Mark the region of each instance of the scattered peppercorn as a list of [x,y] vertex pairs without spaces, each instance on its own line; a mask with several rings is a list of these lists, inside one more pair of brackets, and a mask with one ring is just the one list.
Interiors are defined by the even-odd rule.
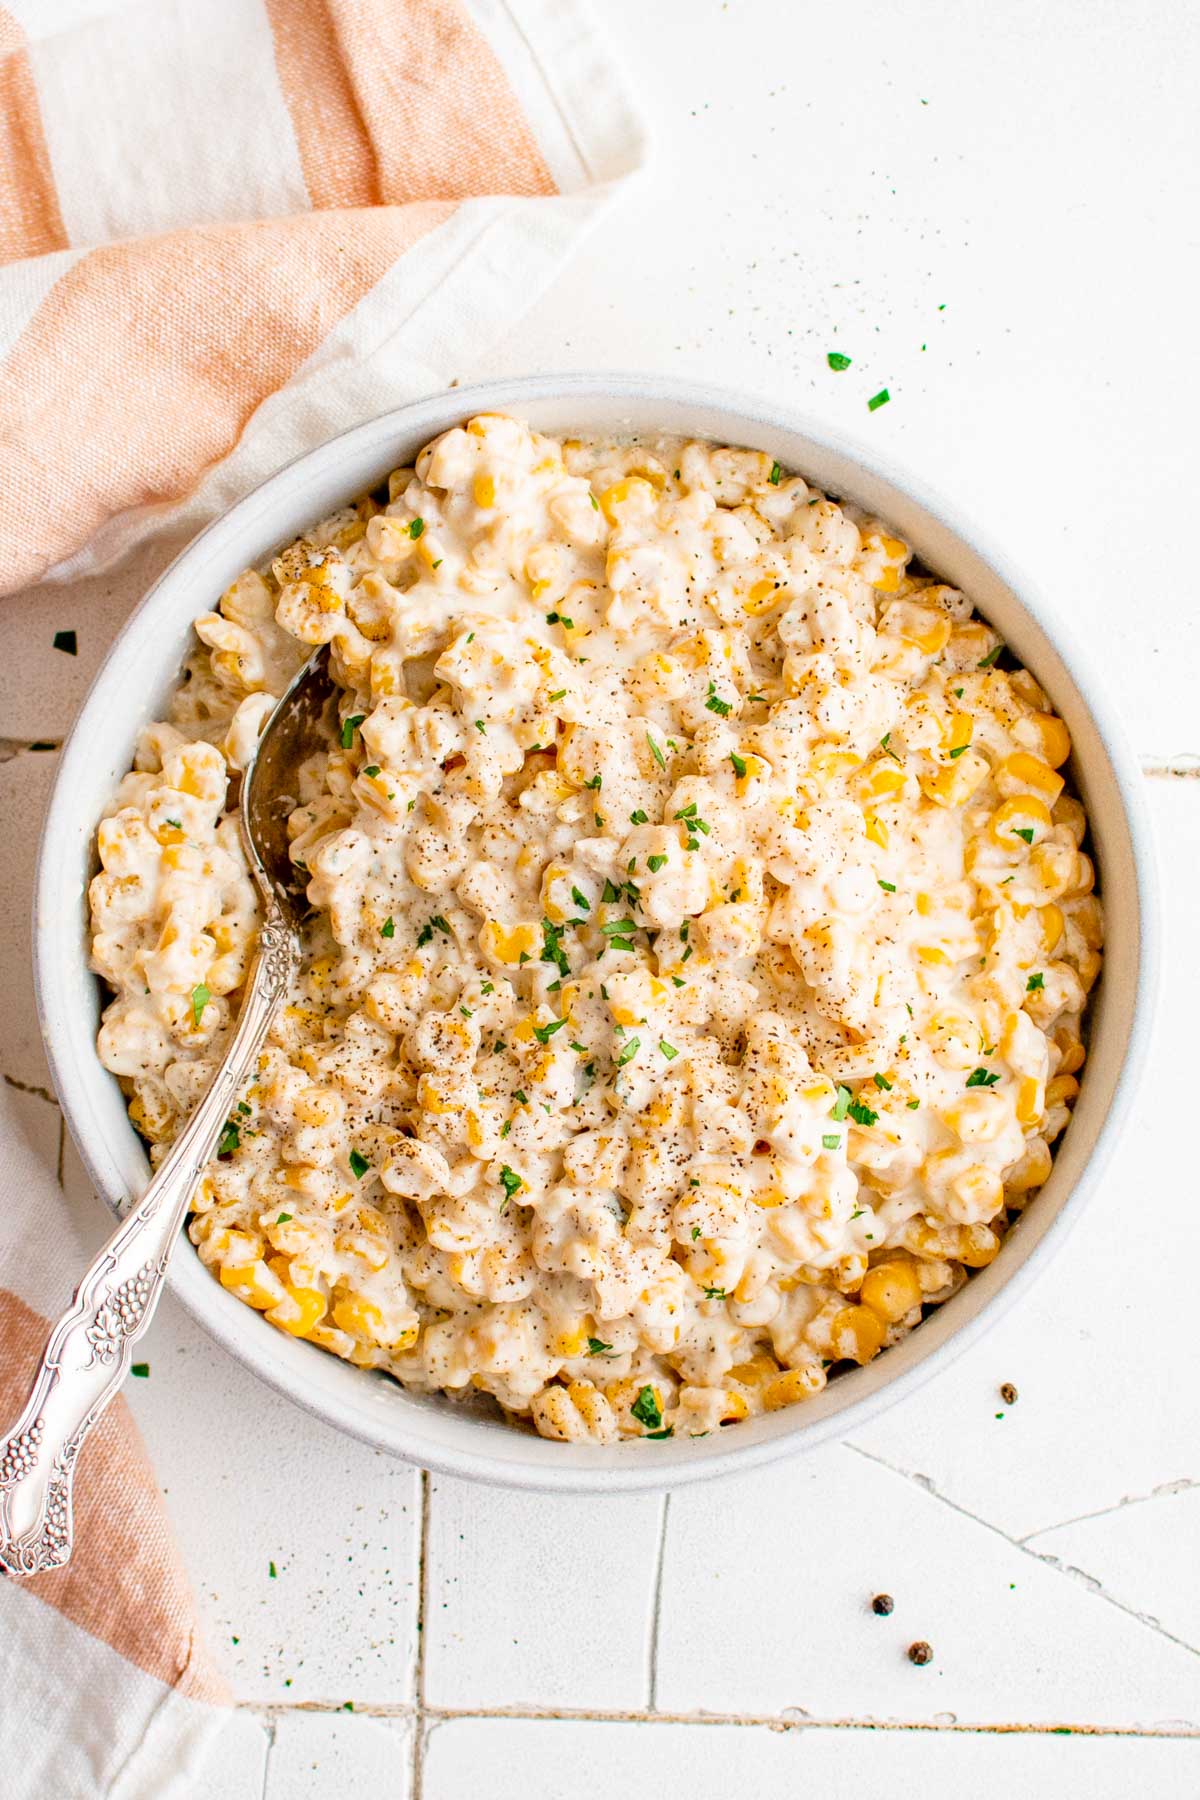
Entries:
[[919,1640],[910,1645],[907,1652],[908,1658],[914,1665],[923,1666],[933,1661],[933,1649],[927,1641]]
[[890,1594],[882,1593],[875,1596],[871,1603],[873,1612],[877,1615],[883,1617],[888,1616],[893,1612],[895,1603],[893,1598]]
[[1000,1395],[1003,1401],[1008,1405],[1014,1404],[1018,1398],[1018,1390],[1011,1382],[1005,1382],[999,1389]]

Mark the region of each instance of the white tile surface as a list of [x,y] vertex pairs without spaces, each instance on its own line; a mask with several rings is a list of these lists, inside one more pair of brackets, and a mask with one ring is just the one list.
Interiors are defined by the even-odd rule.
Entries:
[[430,1705],[447,1707],[566,1706],[628,1710],[645,1706],[648,1696],[650,1630],[663,1501],[655,1496],[614,1497],[597,1504],[584,1497],[519,1494],[441,1479],[433,1483],[426,1616],[425,1696]]
[[359,1800],[407,1800],[410,1794],[411,1742],[407,1722],[368,1718],[348,1713],[293,1712],[274,1716],[262,1800],[324,1800],[343,1795]]
[[281,1399],[215,1347],[168,1294],[143,1342],[150,1377],[128,1383],[127,1394],[155,1464],[213,1648],[240,1699],[258,1702],[364,1702],[399,1706],[410,1699],[416,1620],[419,1496],[416,1472],[320,1424]]
[[[921,1731],[492,1719],[427,1722],[423,1799],[552,1800],[604,1785],[638,1796],[853,1794],[856,1800],[959,1787],[990,1800],[1020,1790],[1061,1800],[1182,1800],[1200,1792],[1200,1741],[1157,1737],[960,1732],[954,1722],[1159,1729],[1198,1719],[1200,1519],[1197,1455],[1194,1311],[1175,1275],[1197,1265],[1200,1225],[1180,1141],[1200,998],[1192,897],[1200,858],[1200,782],[1153,783],[1169,908],[1168,982],[1144,1100],[1102,1192],[1055,1269],[953,1369],[840,1449],[671,1501],[653,1650],[660,1502],[587,1503],[431,1483],[422,1682],[417,1682],[420,1516],[417,1476],[312,1422],[240,1371],[168,1299],[148,1339],[151,1379],[130,1386],[213,1644],[243,1703],[206,1776],[204,1800],[297,1800],[332,1792],[409,1795],[410,1721],[298,1707],[406,1707],[420,1690],[431,1708],[643,1711],[652,1692],[660,1709],[926,1723]],[[970,6],[852,0],[826,22],[772,0],[607,0],[605,15],[659,138],[658,166],[514,333],[461,379],[553,369],[644,367],[763,392],[865,440],[943,490],[1035,575],[1107,664],[1137,748],[1150,765],[1200,757],[1200,649],[1188,539],[1200,384],[1191,303],[1200,279],[1193,96],[1200,73],[1200,32],[1184,0]],[[0,968],[6,1004],[0,1074],[42,1088],[46,1076],[27,968],[34,833],[57,758],[18,746],[61,736],[118,626],[170,552],[159,545],[122,571],[5,601],[9,638],[0,678]],[[63,1180],[83,1237],[97,1243],[107,1224],[68,1145]],[[28,1093],[19,1116],[49,1163],[59,1154],[56,1108]],[[914,1669],[903,1650],[917,1636],[934,1643],[935,1663]],[[898,1602],[889,1620],[865,1610],[884,1586]],[[77,657],[52,650],[55,630],[77,630]],[[865,398],[886,384],[893,401],[869,415]],[[830,348],[854,358],[844,375],[826,368]]]
[[958,1793],[994,1800],[1017,1793],[1057,1800],[1193,1800],[1200,1785],[1200,1745],[1193,1741],[1043,1735],[797,1730],[711,1725],[488,1720],[438,1724],[427,1740],[423,1800],[462,1800],[482,1793],[493,1800],[579,1800],[582,1794],[605,1792],[679,1800],[727,1800],[731,1794],[759,1800],[792,1800],[807,1794],[858,1800],[897,1800],[897,1796]]
[[[677,1493],[672,1500],[664,1569],[656,1701],[663,1712],[727,1711],[831,1720],[848,1717],[914,1723],[1104,1725],[1157,1728],[1182,1722],[1200,1728],[1200,1687],[1196,1655],[1134,1619],[1084,1582],[1049,1566],[914,1483],[840,1445],[732,1483]],[[915,1639],[933,1645],[934,1661],[916,1668],[905,1653]],[[876,1618],[868,1602],[880,1590],[895,1597],[894,1614]]]
[[1131,1496],[1100,1515],[1070,1522],[1026,1540],[1031,1549],[1068,1569],[1082,1570],[1108,1594],[1200,1651],[1200,1607],[1197,1603],[1197,1573],[1200,1569],[1200,1485],[1183,1488],[1168,1482],[1147,1496]]

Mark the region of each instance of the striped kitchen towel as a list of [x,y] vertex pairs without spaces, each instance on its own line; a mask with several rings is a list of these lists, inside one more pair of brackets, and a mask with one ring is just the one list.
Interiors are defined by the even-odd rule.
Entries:
[[[645,161],[641,126],[582,0],[0,0],[0,594],[101,568],[155,532],[178,540],[304,449],[389,407],[445,387],[547,284],[598,212]],[[120,1399],[83,1450],[76,1486],[76,1553],[69,1567],[22,1582],[0,1575],[0,1792],[5,1800],[157,1800],[216,1791],[198,1770],[229,1709],[221,1675],[206,1653],[154,1478]],[[47,1102],[0,1088],[0,1429],[20,1411],[49,1318],[65,1305],[83,1257],[36,1123]]]
[[0,0],[0,593],[111,561],[170,515],[176,529],[201,524],[303,449],[389,407],[442,388],[517,317],[549,281],[601,207],[644,160],[643,132],[582,0]]

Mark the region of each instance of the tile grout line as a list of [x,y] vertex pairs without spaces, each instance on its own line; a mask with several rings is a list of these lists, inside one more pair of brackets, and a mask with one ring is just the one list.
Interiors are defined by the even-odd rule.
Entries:
[[648,1694],[648,1712],[657,1712],[658,1662],[666,1545],[672,1492],[668,1489],[663,1496],[656,1552],[649,1639]]
[[431,1477],[428,1470],[422,1469],[419,1476],[421,1501],[418,1558],[418,1578],[416,1640],[413,1676],[413,1734],[410,1800],[423,1800],[424,1729],[427,1712],[425,1701],[426,1624],[428,1605],[428,1570],[431,1502]]
[[1081,1577],[1088,1591],[1124,1615],[1194,1657],[1200,1657],[1200,1649],[1169,1631],[1155,1620],[1109,1594],[1087,1571],[1064,1563],[1056,1556],[1033,1549],[1026,1541],[1015,1539],[994,1523],[969,1510],[943,1494],[924,1478],[901,1469],[848,1440],[844,1446],[864,1459],[888,1471],[897,1478],[915,1485],[935,1500],[999,1538],[1021,1554],[1070,1579]]
[[[963,1722],[947,1725],[921,1720],[879,1719],[871,1716],[824,1719],[765,1713],[686,1712],[580,1708],[519,1706],[481,1707],[422,1706],[421,1716],[436,1723],[476,1720],[527,1722],[582,1722],[711,1727],[764,1728],[777,1732],[870,1730],[879,1733],[920,1732],[935,1735],[1072,1735],[1127,1739],[1200,1741],[1200,1725],[1187,1725],[1178,1729],[1078,1723],[1068,1725],[1018,1721],[999,1723]],[[343,1706],[310,1702],[276,1706],[257,1701],[236,1702],[236,1707],[270,1719],[297,1712],[336,1716]],[[416,1718],[416,1707],[355,1704],[355,1716],[388,1719]]]

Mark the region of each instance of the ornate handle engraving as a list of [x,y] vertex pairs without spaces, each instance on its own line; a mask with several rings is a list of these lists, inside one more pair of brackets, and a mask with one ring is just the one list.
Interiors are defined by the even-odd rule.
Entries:
[[211,1157],[235,1097],[251,1067],[273,1013],[287,991],[298,963],[299,943],[277,904],[272,900],[261,928],[257,956],[231,1045],[205,1095],[137,1205],[118,1226],[77,1287],[72,1304],[52,1329],[28,1402],[12,1429],[0,1435],[0,1569],[25,1577],[65,1564],[72,1551],[72,1477],[80,1447],[129,1371],[133,1346],[153,1316],[168,1263],[198,1175]]

